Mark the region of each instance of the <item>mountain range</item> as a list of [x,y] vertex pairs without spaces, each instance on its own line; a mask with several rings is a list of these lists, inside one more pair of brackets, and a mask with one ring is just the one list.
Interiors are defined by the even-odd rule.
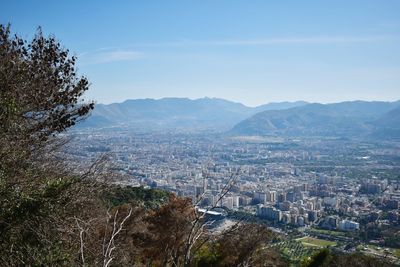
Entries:
[[79,127],[94,128],[112,128],[119,127],[145,131],[154,130],[211,130],[215,132],[223,132],[233,135],[267,135],[290,136],[315,136],[348,137],[400,138],[400,101],[392,102],[374,101],[370,102],[364,101],[352,101],[330,104],[309,103],[304,101],[271,103],[255,107],[249,107],[239,103],[216,98],[204,98],[192,100],[187,98],[165,98],[161,99],[139,99],[106,105],[98,104],[89,118],[82,123]]
[[128,100],[121,103],[117,103],[106,105],[102,104],[98,104],[89,118],[79,125],[82,127],[108,128],[113,127],[126,127],[146,130],[165,129],[190,129],[194,130],[199,129],[203,130],[207,129],[215,131],[226,131],[232,128],[236,124],[245,119],[259,112],[267,110],[280,110],[307,104],[305,101],[292,102],[270,103],[256,107],[249,107],[242,104],[221,99],[215,98],[204,98],[192,100],[187,98],[164,98],[159,100],[151,99],[142,99]]

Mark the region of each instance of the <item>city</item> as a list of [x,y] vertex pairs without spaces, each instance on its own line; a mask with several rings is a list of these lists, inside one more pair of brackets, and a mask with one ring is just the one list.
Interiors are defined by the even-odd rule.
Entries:
[[109,161],[113,163],[109,168],[120,174],[120,180],[113,182],[124,185],[163,189],[174,193],[179,196],[192,198],[193,203],[206,210],[226,210],[224,219],[261,221],[283,233],[290,234],[296,233],[299,237],[312,236],[319,239],[331,241],[339,249],[347,251],[357,250],[383,257],[389,257],[398,262],[399,258],[399,250],[389,248],[393,235],[400,228],[399,221],[400,183],[398,176],[400,172],[400,143],[395,141],[381,142],[335,139],[259,137],[233,136],[216,133],[186,133],[162,132],[144,133],[120,130],[92,130],[73,132],[66,153],[73,162],[79,162],[82,169],[91,162],[105,154],[109,156]]

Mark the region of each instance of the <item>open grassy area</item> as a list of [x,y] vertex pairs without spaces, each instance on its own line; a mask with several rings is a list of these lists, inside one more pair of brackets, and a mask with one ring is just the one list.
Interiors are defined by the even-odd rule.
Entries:
[[335,246],[336,244],[336,242],[320,239],[309,237],[302,237],[304,238],[300,238],[296,240],[299,241],[305,246],[322,247]]
[[343,236],[343,237],[347,236],[345,232],[335,231],[331,230],[317,229],[310,229],[309,232],[312,233],[318,233],[327,235],[336,236]]
[[295,240],[289,240],[281,242],[280,242],[270,246],[280,251],[286,259],[287,258],[291,263],[291,267],[293,263],[294,265],[292,266],[299,266],[300,262],[306,258],[311,257],[319,248],[315,246],[314,247],[308,246],[303,245],[303,243]]

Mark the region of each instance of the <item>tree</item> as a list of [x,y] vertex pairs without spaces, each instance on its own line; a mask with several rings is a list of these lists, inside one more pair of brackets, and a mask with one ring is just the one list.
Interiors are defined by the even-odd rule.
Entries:
[[21,165],[34,156],[40,155],[42,148],[49,145],[49,140],[56,134],[64,131],[86,117],[94,106],[94,102],[86,103],[80,98],[89,86],[89,81],[84,77],[78,77],[76,70],[76,56],[69,56],[69,51],[63,48],[54,36],[44,37],[40,27],[33,40],[29,42],[15,35],[11,36],[10,25],[0,25],[0,134],[1,138],[0,155],[0,171],[8,175],[13,175],[13,170],[18,169]]
[[161,207],[150,212],[144,221],[147,226],[146,231],[142,238],[143,253],[147,259],[151,259],[153,265],[160,266],[165,266],[169,265],[174,266],[183,266],[185,255],[186,240],[189,234],[194,218],[194,208],[191,203],[191,199],[187,198],[181,198],[171,195],[169,201]]
[[72,192],[81,192],[82,188],[74,187],[79,179],[66,171],[62,162],[56,160],[52,152],[64,142],[56,136],[87,116],[95,103],[86,103],[81,99],[89,84],[87,78],[76,75],[76,58],[70,55],[53,36],[45,37],[39,28],[31,42],[11,34],[10,25],[0,25],[0,251],[0,265],[5,266],[12,265],[61,265],[68,256],[63,248],[66,247],[59,238],[61,233],[55,225],[60,227],[64,221],[60,214],[66,214],[66,210],[76,208],[76,196]]
[[233,228],[223,232],[217,242],[218,255],[220,255],[219,266],[286,266],[286,264],[277,253],[267,247],[268,243],[270,243],[274,237],[274,234],[264,225],[258,224],[242,223]]

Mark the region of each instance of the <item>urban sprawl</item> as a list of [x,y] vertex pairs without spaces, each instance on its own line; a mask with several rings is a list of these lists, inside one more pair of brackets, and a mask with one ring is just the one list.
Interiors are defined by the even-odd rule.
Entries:
[[129,131],[114,130],[112,131],[84,131],[74,134],[66,152],[71,159],[82,169],[102,155],[107,154],[113,164],[109,167],[112,171],[120,173],[122,178],[115,182],[132,186],[140,186],[164,189],[173,192],[179,196],[191,197],[202,211],[215,207],[210,215],[223,220],[240,218],[244,216],[267,224],[283,234],[294,233],[301,237],[313,237],[341,244],[338,249],[350,251],[359,250],[379,256],[396,258],[396,251],[385,247],[387,242],[386,235],[399,230],[400,174],[400,143],[392,142],[379,142],[322,138],[235,137],[208,133],[133,133]]

